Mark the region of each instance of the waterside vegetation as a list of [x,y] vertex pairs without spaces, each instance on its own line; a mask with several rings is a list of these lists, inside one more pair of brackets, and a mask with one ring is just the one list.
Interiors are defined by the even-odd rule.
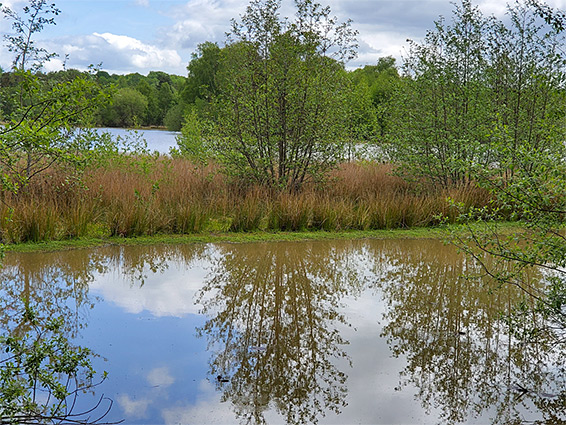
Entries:
[[15,194],[8,192],[3,194],[0,206],[1,227],[0,236],[3,242],[9,244],[94,237],[134,237],[169,234],[200,234],[208,232],[299,231],[341,231],[391,229],[433,226],[441,223],[446,216],[452,224],[457,221],[458,211],[450,206],[448,198],[467,206],[487,206],[491,198],[487,191],[470,185],[435,191],[417,187],[391,174],[391,166],[377,163],[345,163],[332,172],[325,181],[313,183],[296,193],[274,191],[256,184],[243,185],[238,181],[227,179],[215,165],[201,166],[183,158],[146,157],[142,163],[139,158],[127,165],[123,162],[86,169],[80,181],[70,182],[70,176],[62,170],[54,169],[31,182],[24,191]]

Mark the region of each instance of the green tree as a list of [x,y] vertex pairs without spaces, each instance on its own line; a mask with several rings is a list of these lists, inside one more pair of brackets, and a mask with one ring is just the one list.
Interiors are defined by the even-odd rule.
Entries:
[[185,115],[183,124],[181,130],[181,134],[177,136],[177,148],[172,150],[172,154],[179,154],[184,157],[192,160],[198,163],[204,164],[212,155],[211,149],[204,135],[205,130],[203,127],[205,123],[199,119],[197,109],[192,106]]
[[401,82],[395,62],[395,57],[380,57],[376,65],[367,65],[352,72],[352,78],[357,86],[362,86],[360,89],[364,91],[367,90],[372,102],[378,132],[380,137],[384,138],[389,129],[389,113],[392,102]]
[[146,113],[148,106],[148,100],[144,95],[135,89],[131,88],[120,88],[114,93],[111,104],[107,106],[101,111],[101,115],[103,124],[113,127],[135,127],[140,125]]
[[182,127],[183,123],[184,116],[185,110],[185,106],[182,102],[178,101],[172,105],[167,112],[162,122],[169,131],[180,131]]
[[12,76],[16,83],[15,90],[6,93],[13,98],[11,114],[5,117],[8,122],[0,131],[0,172],[5,188],[15,191],[26,186],[29,180],[47,170],[54,164],[69,165],[75,169],[85,162],[85,146],[91,146],[93,141],[80,135],[80,129],[90,126],[94,111],[107,99],[89,73],[79,74],[74,80],[54,81],[45,81],[37,71],[54,55],[35,45],[34,36],[46,25],[54,25],[54,17],[60,12],[55,6],[42,0],[32,0],[29,5],[23,8],[23,15],[8,8],[1,9],[5,16],[12,21],[13,34],[6,34],[5,40],[10,51],[15,54]]
[[[564,121],[566,100],[562,85],[566,74],[564,67],[564,53],[560,50],[563,15],[548,8],[529,8],[521,6],[511,9],[510,15],[515,31],[498,28],[501,46],[495,45],[490,49],[493,57],[498,59],[492,68],[494,80],[498,82],[499,91],[492,98],[492,103],[499,111],[493,132],[498,138],[493,150],[494,165],[490,167],[474,166],[470,167],[474,179],[493,194],[497,208],[475,210],[463,215],[462,219],[471,224],[469,236],[453,235],[454,241],[483,266],[485,272],[502,285],[509,285],[522,289],[524,296],[508,319],[512,334],[526,343],[536,343],[548,337],[563,344],[563,330],[566,326],[566,238],[563,231],[566,214],[566,175],[564,137]],[[503,232],[497,220],[503,215],[518,219],[521,229],[513,232]],[[502,53],[506,46],[514,47],[508,54]],[[533,280],[533,275],[542,277]]]
[[231,173],[274,188],[299,189],[304,182],[328,170],[343,154],[344,141],[347,137],[344,120],[347,103],[346,95],[349,82],[342,63],[356,55],[355,33],[348,22],[339,25],[328,7],[324,8],[310,0],[296,1],[297,17],[293,23],[279,17],[280,2],[276,0],[253,0],[239,22],[233,22],[233,28],[226,45],[222,50],[220,68],[215,79],[218,95],[215,100],[215,116],[208,117],[214,122],[213,131],[206,135],[217,157]]
[[393,143],[389,152],[394,161],[400,163],[405,171],[417,177],[425,176],[434,182],[443,186],[466,182],[469,176],[465,168],[460,167],[462,162],[470,163],[479,161],[486,165],[487,157],[482,155],[481,147],[489,142],[489,126],[492,122],[487,99],[488,92],[485,80],[486,27],[488,23],[478,8],[472,6],[471,1],[465,0],[454,8],[452,24],[447,25],[443,19],[435,22],[435,29],[428,32],[422,44],[412,42],[407,60],[404,66],[408,78],[395,98],[396,106],[392,121]]
[[30,0],[29,4],[23,8],[24,15],[19,14],[8,6],[2,9],[3,15],[12,21],[13,34],[5,34],[4,38],[9,51],[15,54],[13,65],[14,69],[24,70],[28,69],[28,64],[34,72],[40,70],[45,62],[56,56],[56,54],[47,52],[44,48],[36,46],[33,35],[41,31],[45,25],[55,25],[55,17],[61,12],[56,7],[54,3],[49,3],[45,0]]
[[371,91],[364,79],[358,83],[352,83],[351,88],[347,94],[347,107],[345,110],[345,126],[347,137],[345,145],[346,149],[345,158],[351,160],[361,157],[359,155],[365,155],[365,149],[376,141],[380,132],[380,123],[378,117],[377,111],[372,102]]
[[[21,314],[20,335],[4,333],[0,334],[0,403],[0,423],[8,425],[17,424],[51,424],[62,423],[93,424],[100,423],[108,413],[112,405],[111,400],[101,398],[94,408],[86,411],[76,411],[76,400],[79,395],[92,389],[99,384],[93,382],[95,372],[91,364],[93,353],[88,349],[71,345],[63,331],[64,320],[60,318],[40,319],[30,307]],[[107,377],[104,372],[101,382]]]
[[205,42],[197,46],[197,51],[192,54],[191,61],[187,67],[188,73],[188,77],[182,90],[181,97],[186,104],[191,104],[195,103],[197,99],[210,100],[212,96],[217,95],[216,77],[220,64],[221,48],[215,43],[209,42]]
[[[428,32],[422,44],[413,43],[405,67],[406,78],[396,97],[396,109],[393,119],[393,141],[390,152],[392,158],[401,164],[405,171],[417,177],[425,176],[441,186],[469,182],[471,166],[486,168],[501,164],[497,157],[500,145],[517,156],[524,145],[533,150],[548,148],[547,139],[559,140],[563,131],[561,124],[563,106],[561,90],[563,66],[556,53],[560,42],[554,29],[541,27],[531,9],[519,3],[508,9],[508,24],[491,17],[487,18],[469,0],[465,0],[454,8],[452,23],[448,24],[443,20],[436,21],[434,30]],[[513,163],[505,162],[509,168],[497,167],[499,173],[513,173]]]

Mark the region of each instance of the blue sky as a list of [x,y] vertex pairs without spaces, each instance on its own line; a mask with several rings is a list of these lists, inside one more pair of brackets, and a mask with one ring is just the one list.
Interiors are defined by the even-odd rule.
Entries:
[[[226,33],[230,28],[230,20],[244,13],[249,0],[53,0],[62,13],[56,18],[57,25],[46,28],[37,39],[39,44],[51,51],[59,54],[59,58],[52,61],[45,66],[47,71],[60,69],[67,54],[67,67],[84,69],[90,64],[102,64],[102,69],[110,73],[124,73],[137,72],[145,74],[152,70],[182,75],[186,75],[186,66],[198,44],[207,41],[224,42]],[[321,3],[330,5],[334,14],[342,21],[351,18],[354,26],[359,32],[359,49],[358,58],[349,63],[350,68],[376,63],[379,57],[391,55],[401,60],[407,39],[420,40],[439,16],[450,16],[452,8],[450,0],[328,0]],[[486,14],[504,15],[506,2],[501,0],[475,0]],[[9,69],[12,57],[3,46],[0,50],[0,68]],[[18,10],[28,1],[18,0],[0,0],[3,5]],[[282,0],[282,15],[290,17],[294,14],[291,0]],[[9,22],[5,19],[0,19],[0,33],[5,34],[11,31]],[[548,0],[547,3],[566,10],[566,0]]]

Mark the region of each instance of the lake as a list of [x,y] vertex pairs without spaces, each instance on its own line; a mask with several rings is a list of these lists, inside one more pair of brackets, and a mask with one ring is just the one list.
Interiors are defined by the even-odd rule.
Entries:
[[133,140],[139,137],[145,139],[147,142],[147,146],[150,151],[156,151],[162,154],[168,154],[171,147],[177,147],[176,136],[181,133],[155,129],[149,129],[131,130],[120,128],[97,128],[96,130],[100,132],[106,132],[113,136],[113,138],[119,137],[123,139],[128,138]]
[[106,422],[124,419],[127,424],[288,423],[352,424],[521,423],[528,422],[561,423],[566,420],[566,386],[562,352],[555,345],[519,343],[509,336],[500,315],[523,296],[515,287],[495,288],[488,279],[468,280],[461,275],[481,272],[478,266],[438,240],[357,240],[353,241],[282,242],[239,244],[209,244],[108,247],[60,252],[7,254],[0,279],[0,323],[9,328],[25,294],[38,304],[39,314],[48,317],[64,315],[67,333],[79,344],[94,349],[96,370],[108,370],[109,378],[96,388],[96,394],[84,394],[80,399],[80,408],[91,407],[102,394],[114,401]]

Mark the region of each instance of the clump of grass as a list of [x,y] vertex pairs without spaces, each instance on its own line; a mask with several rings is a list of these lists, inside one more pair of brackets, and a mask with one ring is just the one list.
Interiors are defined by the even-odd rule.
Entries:
[[324,183],[311,183],[296,193],[271,191],[261,187],[225,179],[216,165],[201,166],[180,158],[149,156],[144,159],[143,167],[135,166],[137,159],[133,157],[126,161],[110,161],[103,166],[87,170],[81,180],[65,169],[53,168],[17,194],[6,192],[0,193],[0,237],[4,243],[76,238],[96,232],[96,236],[139,236],[160,234],[183,234],[223,230],[246,232],[258,230],[290,231],[317,230],[331,231],[389,229],[436,225],[442,216],[454,223],[460,213],[449,206],[448,197],[465,208],[488,205],[490,194],[472,185],[437,190],[424,184],[413,185],[392,174],[393,166],[369,162],[341,164]]
[[245,194],[242,201],[234,205],[229,229],[230,231],[247,232],[260,229],[266,215],[266,209],[265,202],[268,197],[267,192],[256,187],[249,191]]
[[299,231],[307,229],[309,225],[313,207],[313,199],[310,193],[303,192],[298,194],[282,193],[275,197],[272,203],[268,219],[268,227],[270,230],[293,231]]
[[97,221],[97,212],[98,210],[91,200],[84,199],[82,202],[77,202],[64,210],[62,212],[61,222],[64,227],[64,237],[69,239],[78,238],[87,235],[91,224]]
[[14,242],[37,242],[57,239],[58,234],[59,212],[57,206],[51,203],[41,204],[33,200],[18,209],[17,214],[15,214],[13,223],[15,227],[12,233],[15,237]]
[[176,204],[169,206],[170,214],[172,217],[171,224],[172,222],[171,232],[177,234],[183,234],[198,233],[206,230],[210,219],[210,213],[202,204],[183,204],[185,205]]
[[310,227],[314,230],[337,231],[353,229],[361,229],[364,224],[359,223],[357,215],[358,211],[356,203],[347,199],[332,199],[326,196],[313,203],[312,210],[312,217]]

